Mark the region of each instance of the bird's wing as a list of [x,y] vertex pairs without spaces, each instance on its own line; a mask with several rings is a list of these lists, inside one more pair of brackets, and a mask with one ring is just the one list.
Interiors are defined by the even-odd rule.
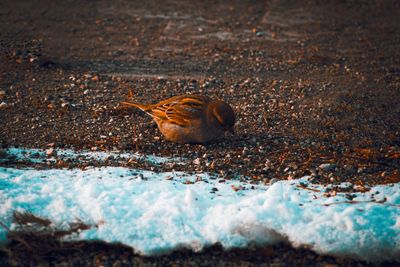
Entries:
[[201,116],[204,109],[208,103],[209,99],[203,96],[189,95],[184,96],[176,97],[161,102],[152,109],[152,115],[157,118],[163,120],[167,120],[171,123],[176,124],[180,126],[186,126],[190,125],[191,121]]

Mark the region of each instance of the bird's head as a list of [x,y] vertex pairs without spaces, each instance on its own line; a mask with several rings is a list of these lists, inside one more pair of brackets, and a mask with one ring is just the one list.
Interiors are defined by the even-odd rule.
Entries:
[[212,111],[213,114],[220,125],[225,131],[230,131],[228,132],[234,133],[234,128],[236,117],[235,119],[235,114],[233,110],[230,105],[223,101],[218,100],[211,103],[210,107]]

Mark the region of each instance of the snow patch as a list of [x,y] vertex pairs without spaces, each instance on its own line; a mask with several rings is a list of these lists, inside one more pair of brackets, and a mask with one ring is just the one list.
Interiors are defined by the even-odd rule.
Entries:
[[78,160],[81,162],[86,162],[90,160],[99,161],[105,161],[111,159],[115,159],[116,161],[120,161],[132,159],[137,159],[151,162],[157,164],[162,164],[166,162],[178,162],[179,160],[175,158],[168,158],[151,155],[142,155],[138,153],[122,153],[118,151],[105,152],[97,151],[83,151],[79,152],[69,149],[52,149],[52,154],[47,154],[45,149],[12,148],[0,150],[0,155],[4,155],[0,158],[0,162],[8,161],[12,159],[18,162],[44,163],[49,162],[54,162],[58,159],[63,160]]
[[[254,184],[232,180],[222,181],[208,174],[189,175],[182,172],[169,172],[161,173],[117,167],[83,169],[55,169],[45,170],[0,168],[0,213],[2,222],[11,228],[15,227],[12,222],[13,211],[28,211],[37,216],[49,219],[56,225],[64,226],[79,219],[86,224],[99,226],[72,235],[67,239],[78,240],[102,240],[108,242],[118,242],[132,247],[141,254],[150,255],[168,252],[177,248],[185,247],[198,251],[205,247],[219,242],[226,248],[245,247],[252,243],[263,245],[287,240],[295,246],[307,246],[320,253],[325,254],[354,257],[370,261],[398,260],[400,255],[400,184],[374,186],[368,193],[355,193],[355,198],[350,202],[342,192],[331,198],[324,197],[325,187],[308,184],[307,177],[293,181],[279,181],[270,186]],[[0,239],[6,241],[6,231],[0,227]],[[374,199],[377,190],[381,199]]]

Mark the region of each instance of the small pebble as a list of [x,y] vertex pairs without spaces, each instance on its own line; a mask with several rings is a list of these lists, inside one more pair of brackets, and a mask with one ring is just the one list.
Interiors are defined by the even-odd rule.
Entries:
[[54,148],[50,148],[46,150],[46,155],[49,156],[53,156],[55,151],[54,152]]
[[195,158],[197,159],[193,160],[193,164],[198,165],[200,165],[200,158]]
[[331,170],[335,168],[335,164],[325,163],[324,164],[320,164],[318,168],[322,170],[327,171]]
[[269,184],[271,185],[277,182],[278,180],[275,178],[273,178],[269,180]]
[[0,104],[0,109],[5,108],[9,105],[6,104],[8,103],[2,102]]

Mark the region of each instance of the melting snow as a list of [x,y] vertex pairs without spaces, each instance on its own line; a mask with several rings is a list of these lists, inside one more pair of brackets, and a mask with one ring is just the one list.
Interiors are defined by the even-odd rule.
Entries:
[[125,160],[134,158],[152,162],[156,164],[161,164],[170,161],[178,161],[178,159],[172,158],[168,158],[160,157],[152,155],[142,155],[138,153],[121,153],[117,151],[113,152],[90,151],[82,152],[78,153],[73,150],[69,149],[55,149],[53,155],[46,155],[46,150],[40,149],[12,148],[5,150],[1,150],[7,157],[0,158],[0,162],[5,161],[12,160],[16,160],[17,162],[21,162],[42,163],[55,161],[57,157],[57,159],[66,160],[64,159],[74,160],[78,160],[84,162],[91,160],[100,161],[104,161],[108,159],[113,158],[117,161]]
[[[251,243],[261,244],[273,244],[287,239],[295,246],[307,246],[319,253],[354,257],[370,261],[398,260],[400,256],[400,184],[374,186],[368,193],[354,193],[355,197],[350,203],[342,192],[330,198],[324,196],[325,187],[309,184],[306,177],[293,181],[279,181],[270,186],[253,184],[232,180],[221,180],[208,174],[190,175],[180,172],[169,172],[161,173],[117,167],[104,167],[84,170],[76,169],[69,170],[63,169],[38,170],[30,169],[0,168],[0,217],[2,222],[12,229],[17,226],[13,224],[12,215],[14,211],[28,211],[38,216],[50,219],[56,227],[63,227],[79,219],[85,223],[98,226],[67,237],[72,240],[103,240],[109,242],[119,242],[133,247],[136,251],[147,255],[163,253],[182,247],[190,248],[196,251],[218,242],[227,248],[247,246]],[[6,241],[6,231],[0,227],[0,240]]]

